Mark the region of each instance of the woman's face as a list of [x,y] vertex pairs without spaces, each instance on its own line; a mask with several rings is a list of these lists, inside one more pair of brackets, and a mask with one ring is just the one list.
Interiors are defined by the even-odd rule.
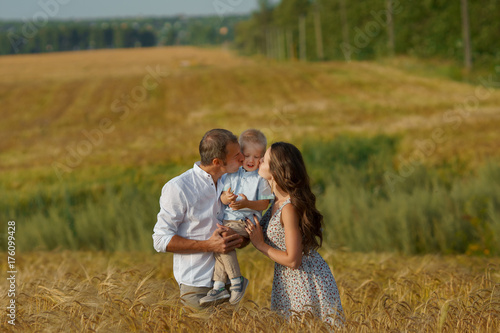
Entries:
[[272,177],[269,167],[270,157],[270,149],[272,148],[268,148],[263,158],[261,159],[258,173],[261,177],[269,181]]

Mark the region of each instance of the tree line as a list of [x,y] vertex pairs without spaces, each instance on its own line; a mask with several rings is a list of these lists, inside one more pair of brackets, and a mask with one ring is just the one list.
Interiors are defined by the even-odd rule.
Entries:
[[230,43],[243,54],[261,54],[274,59],[300,59],[309,61],[328,60],[363,60],[402,54],[421,58],[439,57],[462,62],[467,67],[500,63],[500,0],[471,1],[467,0],[369,0],[359,1],[337,0],[259,0],[259,9],[250,15],[231,15],[223,16],[111,19],[72,21],[31,21],[0,22],[0,54],[32,53],[107,48],[142,47],[172,45],[219,45],[223,43]]
[[381,56],[390,56],[396,54],[403,54],[421,57],[441,57],[467,63],[500,63],[500,0],[469,1],[465,0],[370,0],[358,1],[336,0],[283,0],[276,4],[268,0],[260,0],[260,9],[252,14],[250,18],[237,25],[235,46],[245,54],[262,54],[276,59],[331,60],[337,59],[354,60],[372,59]]
[[249,16],[225,16],[223,20],[219,17],[186,17],[182,16],[161,18],[140,18],[118,19],[83,20],[79,21],[57,20],[37,22],[36,20],[10,21],[0,22],[0,55],[11,54],[51,52],[111,48],[119,48],[142,47],[174,45],[216,45],[232,41],[234,37],[234,25]]

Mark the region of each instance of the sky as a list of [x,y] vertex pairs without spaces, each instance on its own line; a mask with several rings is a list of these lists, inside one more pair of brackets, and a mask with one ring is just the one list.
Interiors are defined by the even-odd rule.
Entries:
[[21,19],[32,20],[36,18],[42,19],[46,17],[53,19],[75,19],[121,17],[154,16],[171,16],[182,14],[190,16],[197,15],[217,15],[221,16],[233,14],[249,13],[258,8],[258,0],[0,0],[0,19]]

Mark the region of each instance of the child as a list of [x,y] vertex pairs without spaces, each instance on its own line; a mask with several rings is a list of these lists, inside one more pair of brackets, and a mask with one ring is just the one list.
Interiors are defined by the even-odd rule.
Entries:
[[338,289],[334,278],[328,265],[316,251],[322,244],[322,225],[323,217],[316,207],[316,199],[310,188],[309,179],[301,153],[296,147],[288,143],[276,142],[268,149],[260,165],[259,174],[270,183],[276,198],[271,207],[260,221],[256,218],[247,220],[247,231],[251,241],[256,248],[275,262],[275,268],[271,299],[271,309],[288,318],[295,314],[310,312],[328,323],[339,327],[343,326],[344,316]]
[[[242,236],[248,237],[245,227],[245,219],[256,216],[260,219],[262,211],[268,207],[270,201],[273,197],[269,184],[258,173],[259,164],[266,150],[267,140],[262,132],[254,129],[248,129],[241,134],[239,140],[241,150],[244,156],[243,166],[235,173],[227,174],[224,184],[224,189],[220,197],[222,203],[226,206],[224,211],[223,224],[229,227]],[[242,299],[249,281],[241,275],[235,251],[234,250],[226,254],[214,254],[216,260],[213,278],[214,282],[213,289],[209,291],[207,295],[200,300],[200,305],[205,305],[229,298],[230,304],[236,304]],[[231,294],[225,289],[225,283],[229,276],[231,284],[230,290]]]

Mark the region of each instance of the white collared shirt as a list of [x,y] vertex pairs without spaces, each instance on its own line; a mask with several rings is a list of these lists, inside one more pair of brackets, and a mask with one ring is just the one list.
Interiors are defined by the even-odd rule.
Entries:
[[[219,198],[223,188],[222,184],[225,176],[219,178],[216,187],[211,176],[199,167],[200,162],[196,162],[192,169],[172,179],[164,185],[160,199],[160,210],[157,216],[157,222],[154,228],[153,240],[155,250],[159,252],[166,252],[166,248],[173,236],[177,235],[187,239],[202,240],[209,239],[222,219],[223,206]],[[180,284],[199,287],[211,287],[215,260],[212,252],[206,253],[182,254],[173,253],[173,270],[176,281]]]

